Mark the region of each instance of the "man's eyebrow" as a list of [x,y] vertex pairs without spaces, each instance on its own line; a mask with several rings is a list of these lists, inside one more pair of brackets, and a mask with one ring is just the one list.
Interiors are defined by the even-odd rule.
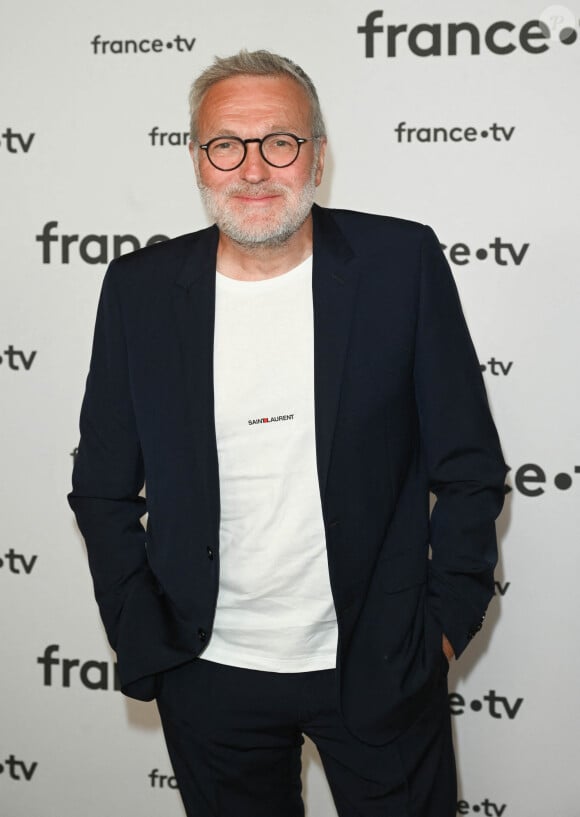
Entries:
[[[297,133],[299,129],[293,129],[286,125],[268,124],[261,129],[264,131],[263,135],[265,136],[271,133]],[[214,130],[216,135],[209,138],[230,137],[234,137],[243,138],[238,133],[233,130],[228,128]],[[258,135],[256,135],[247,138],[254,138]]]
[[210,131],[205,139],[199,139],[199,143],[203,144],[217,138],[228,137],[235,137],[239,138],[237,134],[233,130],[226,129],[220,130]]

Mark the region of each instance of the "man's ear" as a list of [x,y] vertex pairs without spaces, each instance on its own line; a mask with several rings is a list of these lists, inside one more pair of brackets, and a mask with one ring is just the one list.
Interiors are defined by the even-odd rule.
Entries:
[[197,147],[194,142],[190,141],[188,145],[189,154],[192,160],[193,165],[197,184],[200,185],[199,164],[199,151]]
[[321,137],[319,141],[319,149],[316,166],[315,181],[315,185],[319,186],[322,180],[324,167],[325,156],[327,144],[327,140],[326,137]]

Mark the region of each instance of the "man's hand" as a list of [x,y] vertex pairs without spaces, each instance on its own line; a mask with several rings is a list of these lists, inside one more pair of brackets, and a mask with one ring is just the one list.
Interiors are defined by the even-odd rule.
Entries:
[[448,661],[450,661],[454,656],[454,650],[451,644],[444,633],[442,639],[442,645],[443,651]]

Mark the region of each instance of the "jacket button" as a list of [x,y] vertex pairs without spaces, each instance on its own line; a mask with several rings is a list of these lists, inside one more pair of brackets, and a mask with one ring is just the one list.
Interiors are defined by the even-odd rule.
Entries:
[[211,547],[207,547],[207,551],[208,557],[211,561],[213,558],[213,551]]
[[199,628],[198,631],[198,636],[199,638],[202,642],[206,640],[207,636],[206,631],[201,628]]
[[328,526],[329,528],[333,528],[340,524],[340,519],[336,518],[334,519],[329,521]]

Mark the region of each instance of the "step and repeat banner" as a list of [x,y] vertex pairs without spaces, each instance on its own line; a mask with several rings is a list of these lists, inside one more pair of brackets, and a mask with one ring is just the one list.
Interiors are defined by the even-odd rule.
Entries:
[[[118,691],[114,655],[107,645],[93,598],[84,546],[67,503],[98,295],[107,263],[117,255],[206,225],[187,150],[187,93],[192,79],[217,56],[265,46],[301,63],[317,85],[329,131],[329,158],[318,200],[323,205],[389,214],[431,224],[438,235],[460,291],[509,466],[505,509],[499,521],[502,551],[486,625],[451,672],[449,701],[456,739],[460,783],[457,814],[496,817],[579,817],[578,744],[580,661],[578,645],[580,461],[578,348],[580,303],[578,250],[580,7],[536,3],[397,0],[343,3],[297,0],[289,7],[258,0],[191,3],[180,0],[85,3],[35,0],[5,7],[0,35],[0,159],[2,212],[0,334],[2,543],[0,547],[1,650],[0,813],[8,817],[184,816],[154,705],[130,701]],[[303,755],[304,800],[309,817],[336,817],[316,749],[307,739]]]

